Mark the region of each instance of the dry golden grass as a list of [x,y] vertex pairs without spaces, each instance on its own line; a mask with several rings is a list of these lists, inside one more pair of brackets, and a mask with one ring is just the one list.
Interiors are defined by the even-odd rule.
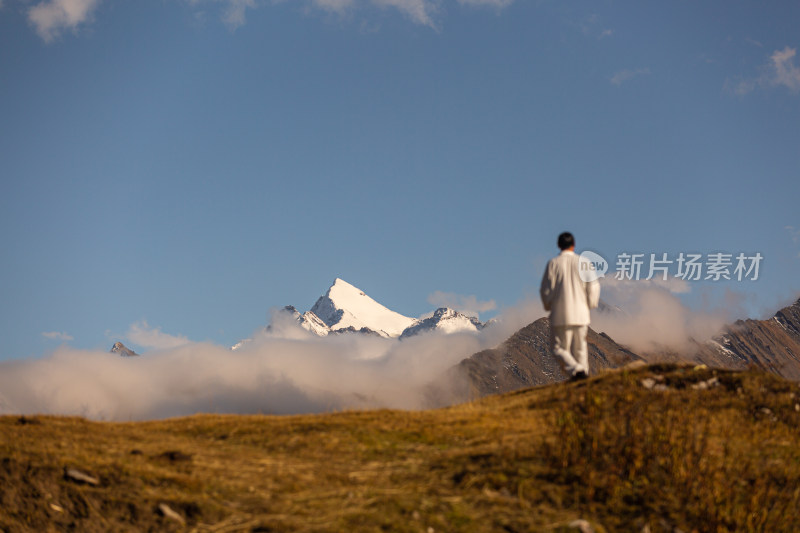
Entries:
[[[756,372],[736,373],[671,365],[608,373],[585,382],[540,387],[446,409],[418,412],[380,410],[308,416],[200,416],[144,423],[96,423],[74,418],[46,417],[0,417],[0,530],[13,531],[380,531],[557,531],[578,517],[610,531],[672,531],[676,526],[686,531],[792,531],[799,527],[793,515],[800,502],[800,392],[796,384]],[[74,468],[99,479],[99,485],[80,484],[65,477],[65,468]],[[660,376],[668,391],[646,390],[640,383],[647,376]],[[717,376],[720,385],[707,391],[693,390],[691,384]],[[185,520],[185,525],[158,512],[159,504],[166,504]]]

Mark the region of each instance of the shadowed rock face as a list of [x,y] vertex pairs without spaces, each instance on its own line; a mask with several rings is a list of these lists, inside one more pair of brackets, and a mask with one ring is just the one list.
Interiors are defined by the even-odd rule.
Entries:
[[[548,318],[541,318],[520,330],[498,347],[482,351],[462,361],[458,366],[456,372],[467,379],[470,396],[484,396],[490,394],[507,392],[531,386],[547,384],[567,379],[550,350],[550,326]],[[642,358],[615,342],[608,336],[590,329],[588,335],[590,371],[596,374],[600,369],[618,367]]]
[[126,357],[139,356],[134,351],[128,348],[121,342],[116,342],[111,348],[110,352],[121,356]]
[[740,320],[725,328],[724,332],[709,342],[699,346],[694,359],[709,365],[735,369],[745,368],[752,365],[794,381],[800,381],[800,298],[795,303],[778,311],[773,317],[767,320]]

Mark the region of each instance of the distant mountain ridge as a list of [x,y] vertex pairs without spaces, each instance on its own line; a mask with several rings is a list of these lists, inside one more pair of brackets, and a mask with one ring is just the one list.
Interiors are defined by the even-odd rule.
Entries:
[[446,333],[450,333],[462,331],[470,331],[474,332],[482,330],[487,324],[481,322],[478,318],[469,316],[449,308],[439,308],[426,318],[420,318],[413,324],[404,330],[400,337],[402,339],[422,333],[435,330]]
[[139,354],[128,348],[121,342],[116,342],[110,350],[110,352],[121,356],[126,357],[138,356]]

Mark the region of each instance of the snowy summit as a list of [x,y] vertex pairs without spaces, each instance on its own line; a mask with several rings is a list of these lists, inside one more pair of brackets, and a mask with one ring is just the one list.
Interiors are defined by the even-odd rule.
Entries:
[[480,322],[477,318],[468,316],[464,314],[449,308],[439,308],[427,317],[423,317],[418,320],[410,327],[405,330],[401,336],[403,338],[434,330],[444,333],[469,332],[475,332],[484,328],[485,324]]
[[[294,321],[306,330],[318,336],[326,336],[330,334],[351,333],[375,334],[385,338],[405,338],[423,333],[435,331],[446,334],[460,332],[476,332],[486,326],[477,319],[448,308],[440,308],[419,318],[411,318],[391,310],[371,298],[360,289],[337,277],[334,282],[324,295],[319,298],[310,310],[302,314],[293,306],[289,305],[278,311],[281,317]],[[252,339],[245,339],[231,348],[235,350],[247,344]],[[272,324],[264,329],[265,333],[277,334]]]
[[337,278],[324,296],[320,297],[310,311],[315,315],[333,331],[341,330],[360,331],[365,328],[385,337],[399,337],[405,329],[414,324],[415,320],[390,310],[374,300],[359,289],[341,279]]

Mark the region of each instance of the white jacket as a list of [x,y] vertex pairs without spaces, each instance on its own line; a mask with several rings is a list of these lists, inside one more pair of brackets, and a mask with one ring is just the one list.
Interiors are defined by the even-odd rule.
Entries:
[[597,307],[599,303],[600,287],[598,281],[584,282],[579,275],[579,256],[570,250],[564,250],[559,255],[548,262],[540,287],[540,295],[545,310],[550,312],[551,326],[581,326],[590,324],[590,309]]

